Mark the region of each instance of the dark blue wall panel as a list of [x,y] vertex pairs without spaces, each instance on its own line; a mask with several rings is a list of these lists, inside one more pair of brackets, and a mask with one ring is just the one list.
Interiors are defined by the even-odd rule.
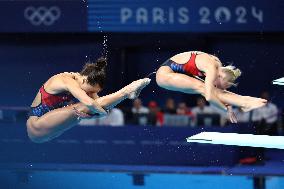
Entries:
[[178,128],[174,127],[163,127],[165,128],[135,126],[137,125],[121,127],[75,127],[70,130],[59,137],[49,142],[41,144],[32,143],[27,137],[25,125],[21,124],[4,126],[3,123],[0,128],[0,163],[24,163],[28,165],[35,163],[72,163],[95,164],[109,164],[132,165],[170,165],[174,166],[195,165],[233,165],[238,161],[239,151],[239,147],[233,146],[202,144],[191,144],[186,142],[186,138],[193,135],[204,131],[225,132],[237,132],[246,125],[240,125],[240,127],[232,126],[224,128],[217,127],[207,128],[196,128],[182,127]]

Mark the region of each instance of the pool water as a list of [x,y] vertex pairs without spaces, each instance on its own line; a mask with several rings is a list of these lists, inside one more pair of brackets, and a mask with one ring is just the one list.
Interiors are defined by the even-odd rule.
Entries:
[[[252,177],[245,176],[223,175],[201,175],[179,174],[139,174],[133,177],[131,173],[101,172],[89,172],[71,171],[67,172],[63,171],[43,171],[23,172],[19,171],[15,172],[11,171],[0,171],[0,178],[1,188],[30,189],[52,189],[56,188],[65,189],[79,189],[77,188],[90,189],[96,188],[103,189],[133,189],[137,188],[142,189],[146,188],[157,189],[228,189],[254,189]],[[284,177],[269,177],[266,182],[266,189],[284,189]]]

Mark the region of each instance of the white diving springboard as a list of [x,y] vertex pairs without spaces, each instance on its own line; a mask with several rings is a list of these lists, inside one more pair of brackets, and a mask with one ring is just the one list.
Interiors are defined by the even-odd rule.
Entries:
[[277,85],[284,85],[284,77],[277,79],[272,81],[272,84]]
[[192,143],[200,143],[215,144],[230,145],[243,146],[258,147],[269,148],[284,149],[284,137],[282,136],[276,136],[260,135],[246,134],[230,133],[208,132],[202,132],[200,133],[187,138],[187,142]]

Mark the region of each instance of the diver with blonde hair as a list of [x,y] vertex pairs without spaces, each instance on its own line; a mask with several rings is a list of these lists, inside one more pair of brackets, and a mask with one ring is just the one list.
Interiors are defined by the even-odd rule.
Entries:
[[199,51],[191,51],[178,54],[165,61],[158,70],[156,76],[156,81],[159,86],[168,90],[177,91],[189,94],[200,94],[205,97],[208,102],[227,112],[229,120],[233,123],[237,123],[236,117],[232,110],[232,106],[236,106],[241,108],[245,112],[264,106],[268,102],[264,99],[247,96],[242,96],[225,90],[232,86],[236,86],[235,80],[242,75],[241,70],[231,65],[227,66],[223,66],[220,60],[215,56]]

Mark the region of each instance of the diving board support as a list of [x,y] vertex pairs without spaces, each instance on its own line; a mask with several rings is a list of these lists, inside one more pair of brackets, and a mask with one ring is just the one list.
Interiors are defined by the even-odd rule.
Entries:
[[192,143],[198,143],[215,144],[230,145],[243,146],[258,147],[269,148],[284,149],[284,137],[282,136],[276,136],[260,135],[246,134],[230,133],[208,132],[202,132],[200,133],[187,138],[187,142]]

